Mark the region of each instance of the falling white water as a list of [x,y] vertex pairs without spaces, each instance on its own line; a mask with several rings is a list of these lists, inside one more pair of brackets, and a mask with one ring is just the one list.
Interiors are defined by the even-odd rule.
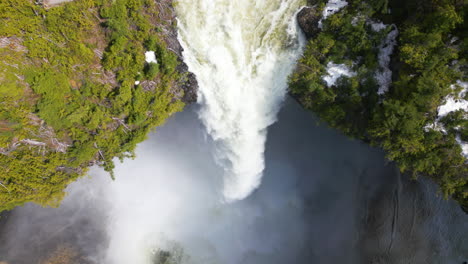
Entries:
[[184,49],[184,59],[190,69],[197,77],[199,84],[198,102],[201,106],[199,115],[209,133],[217,143],[216,158],[224,167],[224,196],[227,201],[243,199],[259,186],[264,168],[264,147],[267,127],[276,121],[276,116],[287,89],[287,78],[292,70],[305,42],[298,27],[295,16],[304,0],[181,0],[176,3],[179,23],[179,39]]

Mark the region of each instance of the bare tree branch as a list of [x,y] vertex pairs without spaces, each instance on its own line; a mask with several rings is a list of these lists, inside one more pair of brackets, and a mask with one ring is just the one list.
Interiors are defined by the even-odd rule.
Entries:
[[4,185],[2,184],[4,183],[0,182],[0,186],[1,186],[7,190],[10,195],[11,193],[8,188]]

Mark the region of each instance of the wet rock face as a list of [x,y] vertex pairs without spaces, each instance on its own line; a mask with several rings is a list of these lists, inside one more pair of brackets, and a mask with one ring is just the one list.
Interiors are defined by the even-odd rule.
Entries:
[[182,88],[184,92],[184,96],[182,97],[182,101],[187,104],[194,103],[197,101],[198,82],[197,81],[195,74],[194,74],[188,70],[188,66],[183,62],[178,66],[183,70],[181,71],[186,73],[186,80],[182,86]]
[[318,23],[321,18],[321,14],[315,8],[311,7],[305,7],[298,13],[297,18],[300,27],[303,31],[308,39],[314,38],[320,31],[320,28],[318,27]]
[[183,49],[181,45],[178,40],[178,35],[176,23],[176,13],[173,7],[173,0],[162,0],[157,2],[160,9],[160,16],[166,21],[171,23],[167,23],[157,24],[157,25],[164,33],[164,39],[166,43],[169,50],[173,52],[178,56],[179,60],[179,64],[176,71],[185,75],[185,78],[176,86],[183,90],[183,96],[181,100],[185,103],[188,104],[196,102],[197,100],[198,83],[194,74],[189,71],[188,67],[183,60]]

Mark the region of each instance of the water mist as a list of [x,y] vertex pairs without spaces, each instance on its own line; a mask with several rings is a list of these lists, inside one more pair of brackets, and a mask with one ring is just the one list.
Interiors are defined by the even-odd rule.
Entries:
[[[212,158],[211,152],[215,146],[214,142],[205,136],[205,129],[198,121],[194,112],[178,114],[177,122],[173,122],[139,147],[138,159],[116,166],[116,181],[107,187],[106,199],[112,201],[109,208],[108,233],[110,237],[105,263],[114,264],[153,264],[154,253],[160,250],[173,253],[178,251],[184,261],[180,264],[236,264],[241,263],[261,264],[286,262],[299,256],[305,240],[305,223],[301,217],[302,213],[300,200],[294,183],[297,178],[285,168],[281,169],[274,175],[270,174],[269,179],[276,179],[275,187],[261,190],[245,200],[227,204],[222,201],[222,170]],[[284,178],[280,182],[278,177]]]
[[424,263],[460,264],[468,259],[468,217],[454,201],[445,201],[436,195],[436,186],[427,181],[411,182],[398,174],[394,166],[385,163],[382,152],[346,138],[333,130],[315,125],[317,121],[290,99],[281,110],[278,122],[270,128],[265,153],[266,168],[262,186],[246,199],[232,203],[222,203],[222,170],[214,161],[211,154],[215,144],[205,133],[205,128],[196,117],[196,109],[191,107],[173,117],[146,141],[138,147],[136,159],[117,164],[115,171],[116,181],[111,181],[108,174],[99,169],[92,169],[90,175],[70,185],[68,189],[69,194],[58,209],[40,207],[32,204],[16,209],[0,227],[0,260],[13,264],[35,264],[48,257],[58,246],[69,245],[83,257],[75,263],[90,264],[161,264],[154,261],[159,252],[170,253],[181,264],[311,264],[345,263],[356,264],[377,262],[385,264]]
[[[468,218],[453,201],[445,201],[435,195],[434,185],[427,182],[417,183],[406,180],[384,158],[383,153],[360,142],[350,140],[337,132],[323,126],[315,126],[318,120],[291,100],[286,103],[280,114],[280,122],[270,127],[268,143],[266,129],[274,123],[286,91],[286,81],[304,44],[294,17],[302,2],[298,0],[179,0],[176,6],[179,18],[180,40],[185,49],[184,56],[190,70],[196,74],[200,85],[199,104],[173,116],[146,141],[138,146],[136,159],[117,164],[115,170],[115,181],[111,181],[109,175],[100,169],[92,169],[89,176],[69,185],[70,194],[59,209],[42,208],[31,204],[15,210],[0,230],[0,260],[16,264],[40,263],[43,256],[58,245],[68,243],[79,251],[85,264],[158,264],[157,257],[175,258],[179,264],[278,264],[378,263],[386,264],[417,263],[437,263],[460,264],[468,258]],[[266,175],[259,189],[262,173]]]

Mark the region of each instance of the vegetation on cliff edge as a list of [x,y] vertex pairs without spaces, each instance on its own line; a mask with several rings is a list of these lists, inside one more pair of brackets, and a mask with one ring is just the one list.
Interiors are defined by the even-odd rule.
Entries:
[[[0,4],[0,212],[31,201],[44,205],[57,205],[64,195],[63,190],[71,182],[84,173],[90,165],[97,164],[112,172],[114,158],[132,157],[136,144],[142,141],[150,130],[164,122],[166,118],[183,107],[177,85],[184,77],[175,69],[178,63],[176,55],[167,49],[158,24],[171,22],[161,19],[161,6],[150,0],[78,0],[48,9],[32,0],[3,0]],[[145,62],[145,52],[149,50],[154,50],[159,64],[149,65]]]
[[[322,30],[310,40],[294,74],[290,77],[290,91],[302,105],[318,114],[321,119],[348,135],[383,148],[387,153],[387,157],[397,163],[401,170],[411,172],[414,177],[427,176],[439,184],[444,195],[453,197],[463,205],[468,207],[468,168],[466,159],[461,153],[460,141],[468,142],[468,113],[462,109],[450,113],[442,118],[438,117],[438,107],[443,104],[447,96],[457,94],[460,89],[456,82],[468,81],[468,1],[430,0],[421,1],[383,0],[354,0],[341,10],[322,21]],[[393,52],[386,63],[393,72],[387,92],[379,92],[379,74],[385,71],[382,61],[382,49],[388,48],[391,32],[399,32]],[[327,67],[330,62],[347,66],[353,73],[339,78],[330,88],[323,78],[328,74]],[[317,1],[317,8],[323,9],[327,1]]]

